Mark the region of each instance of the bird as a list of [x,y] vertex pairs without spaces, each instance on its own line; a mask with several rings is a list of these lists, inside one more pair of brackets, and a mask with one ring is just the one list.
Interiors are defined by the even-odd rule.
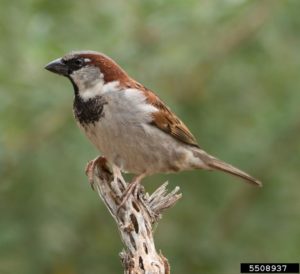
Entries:
[[[147,88],[133,78],[111,58],[100,52],[85,50],[87,51],[73,51],[59,58],[52,61],[45,66],[46,70],[68,78],[71,82],[74,90],[73,111],[77,124],[91,142],[105,157],[112,167],[113,172],[128,172],[135,175],[127,188],[127,196],[145,177],[159,173],[169,173],[195,169],[204,170],[217,170],[234,175],[253,185],[262,186],[261,182],[243,171],[207,153],[199,144],[188,128],[175,114],[153,91]],[[96,157],[87,167],[87,172],[91,173],[100,157]]]

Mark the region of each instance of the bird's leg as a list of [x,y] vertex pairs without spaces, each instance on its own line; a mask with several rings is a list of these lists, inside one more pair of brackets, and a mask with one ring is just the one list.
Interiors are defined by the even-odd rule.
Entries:
[[118,214],[120,210],[125,203],[128,199],[131,194],[134,193],[138,193],[136,192],[135,191],[136,187],[138,186],[141,181],[145,176],[145,174],[144,173],[134,177],[132,181],[129,183],[127,187],[123,193],[121,198],[121,202],[118,206],[117,212]]
[[94,190],[94,186],[93,173],[96,166],[96,165],[105,159],[103,156],[99,156],[94,159],[88,162],[85,169],[85,172],[88,177],[88,180],[93,190]]
[[122,178],[121,169],[117,166],[113,164],[112,165],[112,169],[114,180],[116,183],[118,179],[118,178]]
[[123,179],[120,167],[119,167],[114,164],[112,164],[113,182],[112,180],[113,185],[112,186],[114,189],[118,197],[122,196],[124,189],[126,189],[126,184]]

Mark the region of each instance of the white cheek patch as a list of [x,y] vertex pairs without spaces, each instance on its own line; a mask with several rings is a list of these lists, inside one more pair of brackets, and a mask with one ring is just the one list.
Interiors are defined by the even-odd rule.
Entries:
[[74,82],[78,88],[79,94],[83,100],[87,101],[88,100],[96,96],[101,94],[103,89],[104,83],[104,75],[100,72],[99,68],[92,66],[86,66],[76,71],[75,71],[70,75]]
[[77,85],[79,89],[89,88],[90,86],[95,85],[95,83],[99,81],[100,79],[103,80],[103,75],[97,67],[87,65],[77,70],[73,71],[70,75],[74,81]]
[[102,79],[98,79],[100,80],[93,86],[89,88],[85,89],[79,90],[79,93],[81,97],[84,101],[86,101],[95,97],[102,94],[103,86],[103,81]]
[[99,80],[92,86],[91,87],[79,90],[80,95],[84,101],[86,101],[93,98],[98,95],[102,95],[106,93],[119,91],[119,81],[115,81],[104,84],[103,75],[102,73],[101,76]]

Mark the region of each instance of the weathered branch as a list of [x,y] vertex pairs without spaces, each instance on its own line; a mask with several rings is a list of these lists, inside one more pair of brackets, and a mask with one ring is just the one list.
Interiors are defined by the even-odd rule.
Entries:
[[119,170],[113,174],[109,169],[104,158],[100,158],[96,167],[93,172],[93,188],[96,190],[116,222],[120,233],[121,239],[125,248],[120,254],[121,259],[124,269],[124,273],[129,274],[138,274],[142,273],[149,274],[170,274],[170,267],[168,261],[161,253],[157,253],[154,242],[152,226],[161,218],[161,213],[168,208],[172,207],[182,195],[178,192],[180,187],[176,187],[173,191],[168,194],[166,189],[167,183],[162,184],[152,195],[145,193],[143,185],[138,185],[135,193],[131,193],[128,199],[118,212],[118,206],[121,202],[122,196],[128,184],[124,180]]

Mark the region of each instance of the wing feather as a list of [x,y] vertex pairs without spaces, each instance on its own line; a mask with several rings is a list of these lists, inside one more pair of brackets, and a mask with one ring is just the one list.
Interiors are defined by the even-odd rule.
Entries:
[[152,116],[153,120],[150,123],[151,125],[156,127],[177,140],[183,143],[200,148],[196,140],[196,139],[183,122],[165,105],[161,99],[150,90],[138,82],[130,78],[128,80],[122,83],[124,87],[129,88],[133,88],[142,91],[146,97],[146,101],[158,109],[158,111],[153,113]]
[[179,141],[184,143],[195,147],[199,147],[196,139],[183,122],[164,104],[160,98],[151,91],[145,87],[138,83],[137,82],[138,87],[137,88],[143,91],[147,99],[148,103],[156,107],[158,111],[152,114],[153,119],[150,124],[163,131]]

